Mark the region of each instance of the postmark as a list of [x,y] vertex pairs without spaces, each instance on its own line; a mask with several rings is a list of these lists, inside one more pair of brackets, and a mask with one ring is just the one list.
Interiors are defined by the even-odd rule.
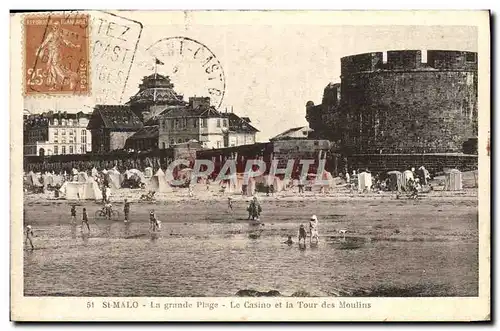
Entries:
[[157,67],[158,72],[165,73],[170,76],[173,82],[176,83],[176,88],[186,88],[186,95],[193,96],[205,96],[210,97],[212,106],[219,108],[223,101],[226,89],[226,83],[224,71],[222,65],[214,53],[204,44],[196,40],[187,37],[179,36],[167,37],[159,40],[146,49],[146,53],[149,58],[147,63],[141,63],[141,65],[153,70]]
[[90,93],[89,40],[89,15],[77,13],[59,14],[31,15],[24,17],[24,65],[24,91],[26,95],[47,94],[86,94]]
[[120,16],[113,13],[103,12],[92,12],[91,17],[92,34],[91,49],[92,67],[93,101],[98,104],[117,104],[121,103],[129,77],[130,72],[136,55],[143,28],[141,22]]

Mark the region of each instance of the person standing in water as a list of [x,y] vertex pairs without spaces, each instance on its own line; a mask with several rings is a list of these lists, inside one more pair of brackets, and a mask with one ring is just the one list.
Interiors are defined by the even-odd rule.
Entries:
[[89,232],[91,231],[90,228],[88,221],[88,217],[87,215],[86,208],[83,208],[82,215],[82,230],[83,232],[83,228],[84,224],[85,224]]
[[125,199],[124,204],[124,221],[126,224],[129,220],[130,206],[130,204],[127,199]]
[[29,241],[32,251],[34,248],[34,246],[32,242],[32,238],[34,235],[33,230],[30,224],[26,226],[25,235],[25,244]]
[[74,205],[72,205],[71,210],[71,223],[76,223],[76,206]]
[[153,232],[157,231],[160,229],[160,225],[159,220],[158,220],[154,211],[155,210],[151,210],[149,214],[150,227]]

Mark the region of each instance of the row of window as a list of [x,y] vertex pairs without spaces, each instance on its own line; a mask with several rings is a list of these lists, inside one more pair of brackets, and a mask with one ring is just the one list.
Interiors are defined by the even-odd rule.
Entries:
[[63,155],[65,154],[86,153],[87,151],[87,146],[83,144],[80,146],[76,146],[70,145],[67,150],[66,147],[67,146],[61,146],[61,149],[59,150],[59,146],[54,146],[54,155],[59,155],[59,151],[62,156]]
[[63,119],[59,122],[59,120],[54,118],[53,125],[70,126],[77,126],[79,125],[79,121],[77,120],[67,119],[69,120]]
[[[77,141],[76,137],[69,136],[68,143],[77,143]],[[81,145],[82,144],[86,144],[87,142],[87,138],[86,136],[82,136],[80,140]],[[61,138],[61,143],[66,143],[66,137],[64,136],[62,137]],[[59,143],[59,141],[58,136],[55,136],[54,139],[54,143]]]
[[[177,119],[163,120],[163,127],[165,128],[169,127],[175,129],[184,129],[190,127],[194,128],[198,128],[199,124],[203,128],[208,128],[208,120],[205,118],[201,119],[201,123],[197,118],[188,119],[190,118],[181,118]],[[217,119],[217,127],[224,127],[228,127],[227,119]]]
[[[68,131],[69,135],[76,135],[76,129],[69,129]],[[82,136],[86,136],[87,132],[88,131],[84,129],[80,131]],[[66,135],[66,129],[61,129],[61,135]],[[54,134],[55,136],[59,135],[59,129],[56,129],[54,132]]]

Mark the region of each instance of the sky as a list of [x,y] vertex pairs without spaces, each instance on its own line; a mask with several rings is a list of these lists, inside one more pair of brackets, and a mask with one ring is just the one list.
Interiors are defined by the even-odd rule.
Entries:
[[[207,47],[215,56],[223,69],[225,77],[225,93],[219,110],[232,109],[240,116],[248,116],[259,131],[257,141],[264,141],[292,127],[307,125],[305,118],[305,103],[310,100],[317,104],[321,102],[324,87],[331,82],[340,82],[340,59],[345,56],[369,52],[408,49],[439,49],[477,51],[477,28],[464,26],[394,25],[344,25],[324,24],[324,20],[317,24],[303,24],[288,20],[289,24],[274,24],[272,20],[255,18],[251,20],[214,23],[214,19],[197,21],[184,12],[181,18],[178,14],[168,23],[156,14],[153,20],[148,13],[136,14],[131,17],[142,22],[143,28],[126,86],[118,89],[123,92],[122,102],[137,92],[141,78],[154,72],[153,55],[148,48],[162,38],[181,36],[198,41]],[[194,94],[198,96],[207,95],[207,77],[200,65],[184,57],[169,58],[160,56],[160,60],[166,63],[157,67],[158,73],[171,76],[176,91],[184,95],[185,100]],[[26,98],[24,108],[34,113],[51,109],[72,112],[81,111],[90,112],[96,102],[96,95],[88,97]],[[106,61],[95,56],[91,60],[93,70]],[[99,83],[93,84],[96,88],[93,93],[99,90]],[[119,103],[118,97],[108,103]],[[176,67],[176,73],[171,72]]]

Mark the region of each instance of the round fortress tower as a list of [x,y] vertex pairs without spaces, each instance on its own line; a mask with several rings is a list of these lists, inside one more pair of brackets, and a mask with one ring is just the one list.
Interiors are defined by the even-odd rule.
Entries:
[[423,51],[417,50],[406,50],[368,53],[348,56],[341,59],[341,95],[338,110],[338,120],[334,129],[341,133],[342,144],[347,154],[446,153],[462,152],[463,143],[477,135],[477,53],[464,51],[434,50]]

